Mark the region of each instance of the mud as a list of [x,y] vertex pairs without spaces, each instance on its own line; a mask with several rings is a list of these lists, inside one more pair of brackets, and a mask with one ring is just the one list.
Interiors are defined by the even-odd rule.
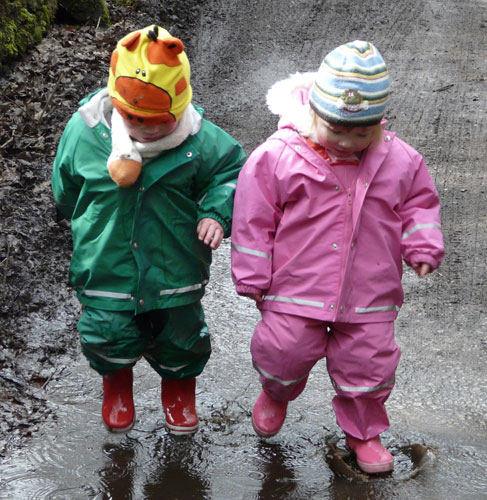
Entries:
[[[171,497],[208,499],[249,498],[427,498],[484,499],[487,491],[487,415],[486,267],[487,241],[485,142],[487,50],[484,44],[487,26],[487,3],[483,0],[414,0],[406,2],[360,1],[181,1],[163,9],[156,0],[139,1],[137,10],[112,7],[114,25],[106,29],[55,25],[43,43],[0,80],[0,294],[0,421],[1,487],[12,498],[154,498],[169,483],[174,490]],[[341,43],[357,38],[373,40],[387,61],[393,80],[393,93],[388,113],[388,126],[423,153],[440,193],[447,258],[438,272],[422,281],[406,270],[404,281],[406,302],[397,321],[397,341],[404,352],[397,375],[398,382],[388,404],[392,427],[385,440],[398,451],[398,478],[381,479],[370,484],[355,483],[337,466],[330,467],[326,457],[341,438],[330,407],[332,392],[323,366],[316,367],[304,395],[294,404],[282,433],[268,443],[255,439],[248,419],[259,386],[249,360],[248,345],[257,316],[252,304],[235,296],[229,276],[229,242],[216,252],[212,280],[205,300],[215,353],[199,383],[198,396],[203,427],[193,441],[177,443],[163,431],[155,379],[145,366],[138,369],[144,381],[137,402],[140,425],[127,437],[106,436],[99,423],[100,383],[80,356],[75,326],[80,306],[66,285],[70,248],[69,226],[54,210],[49,183],[51,165],[62,129],[82,96],[105,84],[110,53],[118,39],[130,30],[157,22],[185,41],[192,66],[194,101],[206,109],[206,116],[238,138],[248,153],[275,129],[276,120],[265,108],[265,93],[273,82],[297,71],[315,71],[325,53]],[[432,449],[428,462],[415,464],[418,455],[399,453],[399,449]],[[68,458],[74,450],[76,462]]]

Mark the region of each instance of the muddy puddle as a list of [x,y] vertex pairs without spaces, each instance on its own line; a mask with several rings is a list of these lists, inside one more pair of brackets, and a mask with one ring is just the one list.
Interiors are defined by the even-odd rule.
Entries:
[[352,459],[345,454],[342,441],[327,412],[325,420],[312,418],[291,410],[288,421],[281,434],[269,440],[260,440],[253,433],[249,418],[251,390],[241,393],[240,381],[232,382],[236,397],[231,403],[210,393],[212,381],[202,377],[198,397],[202,426],[193,438],[171,436],[164,431],[157,378],[145,364],[136,367],[136,400],[137,424],[129,434],[120,436],[107,433],[101,424],[100,413],[101,388],[98,377],[86,369],[81,358],[63,378],[52,384],[48,391],[49,404],[55,408],[58,420],[50,424],[23,450],[13,454],[0,468],[0,499],[60,500],[64,499],[159,499],[181,500],[360,499],[485,499],[486,447],[468,440],[467,436],[414,433],[399,429],[386,435],[386,440],[395,458],[395,472],[374,477],[361,474]]
[[[257,316],[251,304],[234,296],[224,263],[216,262],[213,283],[205,300],[209,325],[213,332],[213,355],[197,386],[197,401],[201,422],[200,431],[192,437],[173,437],[164,431],[159,379],[144,360],[136,364],[134,387],[137,421],[134,429],[127,436],[107,433],[101,422],[101,380],[80,355],[43,389],[43,394],[57,419],[47,423],[22,449],[13,451],[0,465],[0,499],[58,500],[113,499],[224,500],[309,500],[314,499],[485,500],[487,496],[487,438],[481,427],[486,423],[469,420],[459,413],[451,413],[447,390],[437,387],[434,399],[419,390],[408,393],[408,380],[422,370],[405,358],[397,376],[405,381],[390,398],[389,411],[392,427],[382,438],[395,456],[394,473],[372,477],[362,474],[344,450],[344,442],[331,408],[332,391],[323,362],[314,368],[305,392],[290,407],[285,425],[279,435],[267,440],[258,439],[252,430],[250,412],[259,389],[257,379],[251,367],[248,343]],[[443,401],[443,407],[434,401]]]

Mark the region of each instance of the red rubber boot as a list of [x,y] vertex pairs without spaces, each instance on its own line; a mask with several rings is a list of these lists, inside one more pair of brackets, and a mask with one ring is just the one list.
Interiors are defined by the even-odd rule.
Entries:
[[118,370],[108,375],[103,376],[103,382],[104,396],[102,410],[102,416],[105,425],[110,432],[119,433],[128,432],[133,426],[135,422],[135,412],[133,398],[133,375],[132,368],[125,368],[127,369]]
[[288,403],[277,401],[272,399],[262,390],[254,406],[252,416],[252,422],[255,432],[261,437],[268,438],[278,433],[282,426],[286,417]]
[[195,396],[196,378],[177,380],[161,379],[162,401],[162,405],[165,413],[166,423],[166,427],[169,432],[176,435],[191,434],[197,432],[199,421],[195,404]]
[[385,449],[380,440],[380,435],[368,440],[360,440],[346,434],[346,445],[355,453],[357,462],[361,470],[370,474],[392,471],[394,467],[394,461],[391,453]]

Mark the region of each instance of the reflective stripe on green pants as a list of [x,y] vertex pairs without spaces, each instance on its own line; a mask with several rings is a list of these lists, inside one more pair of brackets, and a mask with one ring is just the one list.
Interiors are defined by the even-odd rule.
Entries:
[[211,351],[210,335],[204,319],[204,313],[200,301],[175,308],[155,310],[135,316],[131,311],[109,311],[84,307],[78,323],[82,351],[88,360],[92,368],[102,375],[121,369],[133,366],[143,356],[163,378],[180,379],[195,377],[201,373],[209,358]]

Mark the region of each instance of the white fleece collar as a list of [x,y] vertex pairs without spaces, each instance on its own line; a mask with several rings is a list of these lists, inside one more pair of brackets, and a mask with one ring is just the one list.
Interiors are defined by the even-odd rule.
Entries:
[[[188,136],[197,134],[201,127],[201,117],[200,115],[191,104],[189,104],[179,122],[175,130],[170,134],[156,141],[145,143],[141,143],[137,141],[132,141],[134,146],[143,158],[149,158],[155,156],[163,151],[176,148],[186,140]],[[112,145],[114,143],[112,135]],[[113,123],[113,114],[112,116],[112,125]]]
[[192,104],[189,104],[179,122],[175,130],[170,134],[156,141],[146,143],[142,143],[132,140],[125,127],[121,116],[115,108],[113,108],[111,120],[112,140],[112,152],[107,162],[108,165],[117,160],[124,159],[134,160],[143,163],[143,160],[147,160],[158,155],[164,151],[176,148],[186,140],[190,135],[194,135],[200,130],[202,121],[201,117]]
[[131,159],[142,163],[144,159],[149,159],[166,150],[174,149],[184,142],[191,135],[195,135],[200,130],[202,123],[202,118],[192,104],[188,105],[176,128],[170,135],[149,143],[140,143],[131,139],[123,123],[123,119],[113,106],[107,88],[101,90],[90,98],[90,100],[79,108],[79,112],[88,127],[92,128],[101,123],[111,129],[112,141],[112,152],[107,163],[109,164],[118,159]]
[[79,108],[79,113],[88,127],[92,128],[101,122],[109,128],[110,128],[106,117],[106,112],[111,110],[112,104],[108,93],[108,89],[104,88],[91,97],[86,103]]

